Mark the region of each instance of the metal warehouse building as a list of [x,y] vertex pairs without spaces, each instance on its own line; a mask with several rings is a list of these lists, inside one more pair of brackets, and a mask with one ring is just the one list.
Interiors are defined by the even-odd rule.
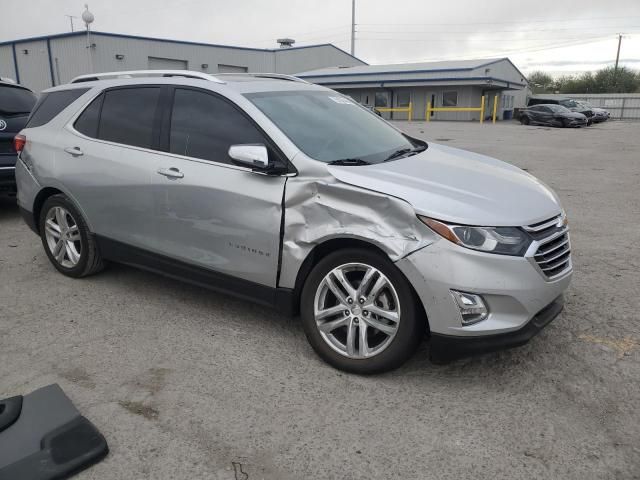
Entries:
[[[338,90],[364,105],[385,108],[407,107],[411,101],[413,119],[425,120],[427,103],[430,102],[432,107],[480,107],[482,97],[486,96],[485,118],[491,116],[494,98],[498,97],[497,112],[498,118],[508,117],[514,108],[524,107],[528,89],[526,78],[508,58],[493,59],[382,65],[358,65],[317,69],[296,75],[309,81]],[[478,120],[481,112],[430,112],[431,118],[442,120]],[[406,119],[408,114],[404,112],[384,112],[385,118]]]
[[293,73],[333,66],[348,66],[365,65],[367,64],[331,44],[272,49],[264,49],[228,46],[193,42],[169,40],[92,31],[89,43],[85,31],[78,32],[24,39],[0,43],[0,76],[14,79],[35,91],[40,91],[54,85],[65,83],[74,77],[86,73],[148,69],[189,69],[208,73],[227,72],[252,72]]

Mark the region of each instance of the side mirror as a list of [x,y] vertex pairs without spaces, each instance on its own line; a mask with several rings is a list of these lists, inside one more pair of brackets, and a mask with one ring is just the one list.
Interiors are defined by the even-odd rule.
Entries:
[[269,167],[268,151],[265,145],[259,144],[242,144],[238,145],[232,145],[229,147],[228,154],[233,160],[240,164],[256,168],[265,169]]

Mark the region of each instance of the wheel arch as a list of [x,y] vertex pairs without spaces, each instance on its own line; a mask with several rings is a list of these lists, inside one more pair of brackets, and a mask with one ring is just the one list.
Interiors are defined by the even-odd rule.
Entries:
[[80,213],[91,231],[93,230],[89,219],[84,211],[73,197],[66,192],[57,187],[49,186],[41,189],[36,195],[33,202],[32,211],[33,219],[38,233],[39,235],[39,226],[41,211],[42,207],[47,199],[54,195],[61,194],[65,196],[74,206]]
[[[294,289],[294,296],[293,314],[300,314],[300,305],[302,290],[307,278],[315,265],[328,255],[337,251],[350,248],[359,248],[375,252],[388,259],[389,255],[377,245],[371,242],[362,239],[349,237],[330,238],[315,246],[308,254],[302,263],[297,274]],[[414,301],[418,307],[421,314],[424,319],[427,332],[430,332],[428,320],[424,306],[411,281],[400,271],[410,287],[413,295]]]
[[39,191],[34,199],[32,210],[34,224],[38,234],[40,233],[40,217],[42,208],[44,204],[47,199],[54,195],[61,194],[65,193],[54,187],[45,187]]

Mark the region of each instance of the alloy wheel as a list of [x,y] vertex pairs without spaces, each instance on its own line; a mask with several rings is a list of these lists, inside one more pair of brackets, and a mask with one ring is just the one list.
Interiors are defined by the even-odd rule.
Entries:
[[361,263],[349,263],[339,266],[328,272],[318,286],[314,300],[314,316],[317,328],[323,340],[335,351],[349,358],[359,359],[372,357],[379,354],[389,346],[397,332],[401,317],[400,303],[396,289],[388,278],[377,268]]
[[47,245],[52,256],[58,264],[66,268],[73,268],[79,263],[81,256],[82,248],[80,232],[77,223],[68,210],[60,206],[53,206],[47,213],[45,220],[45,234]]

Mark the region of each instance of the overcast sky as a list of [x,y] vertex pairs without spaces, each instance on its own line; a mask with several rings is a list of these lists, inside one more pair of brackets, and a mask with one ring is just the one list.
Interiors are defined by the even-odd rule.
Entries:
[[[356,55],[368,63],[393,63],[451,59],[484,58],[508,56],[526,73],[541,69],[557,74],[583,71],[614,64],[618,34],[622,32],[621,64],[640,69],[640,0],[539,0],[526,2],[513,0],[452,0],[437,2],[421,0],[356,0]],[[351,0],[92,0],[88,6],[95,16],[94,29],[100,31],[264,48],[276,47],[275,39],[284,36],[293,37],[298,45],[330,42],[348,51],[350,46]],[[66,15],[82,15],[84,2],[75,0],[0,0],[1,22],[0,41],[71,31]],[[83,27],[79,18],[74,20],[77,29]]]

